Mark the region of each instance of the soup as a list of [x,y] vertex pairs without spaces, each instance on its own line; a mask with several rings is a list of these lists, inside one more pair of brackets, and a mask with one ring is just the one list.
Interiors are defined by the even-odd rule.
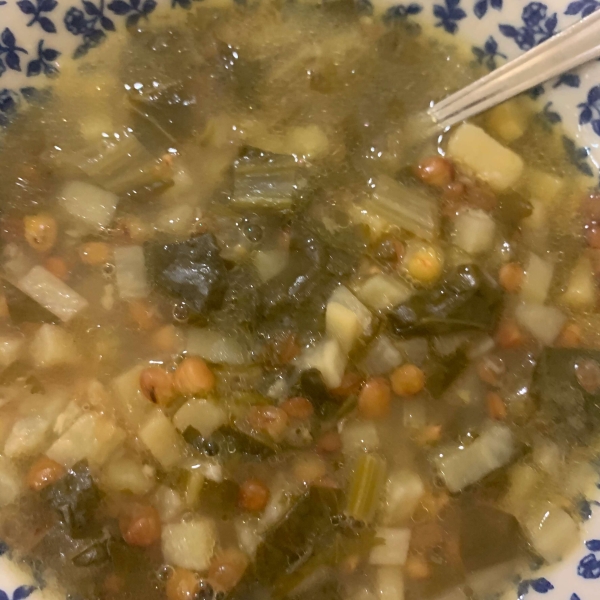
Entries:
[[197,8],[180,21],[139,22],[127,34],[61,77],[49,98],[16,117],[3,138],[2,159],[0,350],[0,539],[45,582],[56,578],[72,598],[191,599],[297,598],[410,600],[488,598],[532,566],[558,561],[578,538],[582,501],[593,472],[600,393],[600,322],[596,313],[600,249],[600,201],[567,158],[562,136],[548,126],[528,97],[518,98],[438,137],[427,134],[426,106],[479,75],[477,66],[406,21],[382,23],[356,12],[351,3],[331,1],[318,6],[269,2],[247,7]]

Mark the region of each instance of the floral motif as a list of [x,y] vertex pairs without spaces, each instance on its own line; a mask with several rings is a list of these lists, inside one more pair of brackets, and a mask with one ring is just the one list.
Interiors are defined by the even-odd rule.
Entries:
[[556,32],[557,20],[557,14],[555,13],[548,15],[548,9],[546,5],[540,2],[531,2],[524,7],[521,16],[524,26],[522,27],[517,27],[507,24],[500,24],[499,28],[502,34],[513,39],[520,49],[526,51],[543,42],[550,38]]
[[571,72],[567,72],[559,76],[557,80],[552,87],[557,88],[563,85],[574,88],[578,88],[581,83],[580,77],[578,74]]
[[489,8],[491,8],[499,11],[502,10],[503,4],[503,0],[476,0],[473,10],[475,15],[478,19],[482,19],[487,13]]
[[585,147],[578,147],[573,140],[565,135],[562,135],[563,147],[569,161],[582,173],[589,176],[593,176],[593,172],[588,162],[588,159],[590,152],[589,148]]
[[539,594],[545,594],[554,589],[553,585],[550,581],[543,577],[535,579],[525,579],[519,583],[517,593],[518,600],[523,600],[531,589]]
[[581,600],[581,599],[577,594],[573,593],[570,598],[570,600]]
[[600,135],[600,84],[590,89],[587,95],[586,101],[579,104],[576,106],[580,109],[579,118],[579,124],[584,125],[591,124],[594,131],[597,135]]
[[577,0],[570,3],[567,8],[564,14],[567,15],[579,15],[583,18],[590,15],[600,7],[600,1],[596,0]]
[[83,10],[72,6],[67,12],[64,18],[65,28],[74,35],[82,36],[82,42],[76,49],[72,58],[78,58],[85,55],[92,48],[97,46],[104,41],[106,35],[105,31],[114,31],[115,27],[114,22],[104,14],[105,6],[104,0],[100,0],[100,4],[97,6],[90,0],[82,0]]
[[127,15],[126,24],[127,27],[134,27],[142,17],[147,19],[149,14],[153,12],[156,7],[156,0],[144,0],[143,4],[141,4],[141,0],[130,0],[129,3],[124,0],[114,0],[108,5],[108,9],[117,15]]
[[472,51],[477,59],[478,64],[483,64],[490,70],[497,68],[496,59],[497,57],[506,59],[508,57],[498,51],[498,44],[492,35],[486,41],[483,48],[477,47],[472,47]]
[[18,94],[14,91],[5,88],[0,90],[0,126],[6,126],[10,121],[10,120],[15,113],[20,104],[20,99]]
[[453,34],[458,30],[458,22],[467,16],[466,12],[459,6],[461,0],[444,0],[446,6],[434,5],[433,10],[434,15],[439,21],[434,25],[437,27],[441,27],[447,32]]
[[16,71],[21,71],[20,58],[19,53],[28,54],[27,50],[17,45],[15,37],[9,28],[5,28],[0,35],[0,77],[6,70],[6,68]]
[[27,68],[27,76],[29,77],[38,75],[43,72],[46,76],[51,77],[57,74],[58,71],[56,65],[53,64],[56,59],[60,56],[60,52],[51,48],[44,48],[44,40],[40,40],[37,47],[37,58],[29,61]]
[[56,33],[56,27],[54,23],[49,17],[42,14],[52,12],[58,5],[57,0],[36,0],[35,4],[30,0],[18,0],[17,5],[23,13],[32,17],[27,24],[28,28],[36,23],[38,23],[43,30],[48,33]]
[[410,16],[416,15],[422,12],[423,8],[421,5],[415,3],[411,3],[407,5],[395,5],[388,8],[383,18],[386,23],[398,20],[403,20]]
[[28,586],[24,585],[15,589],[12,594],[12,597],[8,595],[4,590],[0,590],[0,600],[23,600],[31,595],[36,588],[33,586]]
[[545,89],[543,85],[539,84],[539,85],[535,86],[526,92],[529,96],[531,99],[535,100],[545,93]]
[[552,106],[553,102],[551,101],[546,103],[542,110],[539,114],[547,128],[550,129],[552,125],[562,122],[562,117],[556,111],[552,110]]

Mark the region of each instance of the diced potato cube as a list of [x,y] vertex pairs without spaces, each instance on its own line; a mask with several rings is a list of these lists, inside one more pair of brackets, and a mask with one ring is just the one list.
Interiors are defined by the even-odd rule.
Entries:
[[490,250],[494,243],[494,239],[496,228],[495,222],[488,213],[480,209],[468,209],[463,211],[454,218],[454,231],[453,242],[460,248],[471,255],[475,255],[483,253]]
[[0,337],[0,368],[6,368],[21,357],[24,346],[25,340],[23,336],[19,334],[7,334]]
[[512,187],[517,183],[523,173],[524,165],[521,157],[495,140],[482,129],[469,123],[462,123],[451,136],[448,145],[448,157],[473,172],[478,178],[487,183],[496,191],[502,191]]
[[21,492],[22,486],[21,478],[17,469],[10,460],[4,457],[0,456],[0,507],[2,507],[10,504],[17,500]]
[[149,294],[149,285],[147,281],[145,259],[142,246],[124,246],[114,250],[115,271],[117,287],[121,299],[144,298]]
[[575,310],[587,310],[591,309],[596,305],[597,297],[597,286],[592,267],[591,262],[587,256],[582,256],[572,271],[569,280],[567,288],[561,299],[564,304]]
[[140,374],[146,365],[138,365],[118,376],[113,382],[113,387],[115,398],[114,405],[118,415],[129,427],[132,431],[137,431],[142,424],[154,409],[153,405],[144,396],[140,389]]
[[402,570],[397,567],[384,566],[377,569],[376,580],[376,589],[378,600],[404,600],[404,579]]
[[353,294],[345,286],[341,285],[334,290],[329,299],[330,302],[335,302],[349,309],[355,313],[361,325],[363,335],[371,335],[373,317],[370,310]]
[[155,221],[154,225],[157,230],[174,235],[184,235],[188,234],[192,226],[195,216],[195,211],[194,207],[187,204],[174,204],[160,212]]
[[172,467],[180,461],[184,457],[183,440],[171,422],[160,410],[156,409],[139,431],[139,438],[162,466],[167,469]]
[[157,509],[163,523],[168,522],[172,522],[180,517],[185,509],[185,505],[182,497],[180,493],[172,488],[165,485],[160,485],[155,491],[152,496],[151,501],[152,505]]
[[30,351],[31,357],[34,365],[39,368],[45,368],[76,364],[80,359],[80,354],[77,349],[73,336],[59,325],[43,324],[36,333],[31,342]]
[[376,274],[360,285],[356,292],[359,299],[372,309],[377,311],[389,309],[407,300],[411,294],[411,290],[409,286],[401,281],[387,274]]
[[162,544],[163,558],[167,564],[196,571],[203,571],[207,570],[214,552],[217,536],[215,525],[210,519],[197,517],[191,520],[165,525],[162,532]]
[[492,133],[507,143],[511,143],[522,137],[526,130],[528,125],[528,116],[518,99],[513,99],[505,102],[493,108],[486,113],[485,118],[486,124]]
[[34,267],[16,283],[19,289],[63,321],[67,322],[88,306],[87,300],[54,275],[39,265]]
[[305,369],[314,368],[318,369],[321,373],[325,383],[328,387],[333,388],[338,387],[341,383],[347,362],[347,356],[336,339],[325,339],[313,347],[305,351],[298,359],[299,364]]
[[287,251],[274,249],[275,250],[260,250],[255,252],[253,256],[253,262],[261,280],[265,282],[274,277],[284,270],[289,260],[289,255]]
[[5,456],[9,458],[16,458],[34,455],[42,449],[51,425],[48,420],[40,416],[28,416],[16,422],[13,427],[5,443],[4,450]]
[[193,427],[204,437],[209,436],[216,430],[227,422],[227,412],[220,406],[212,401],[204,399],[192,399],[184,403],[175,414],[173,418],[173,422],[177,429],[183,432],[189,426]]
[[515,315],[517,322],[536,338],[544,345],[551,345],[560,333],[567,319],[567,318],[557,307],[523,302],[516,308]]
[[300,156],[307,160],[312,160],[323,157],[329,151],[329,141],[326,135],[320,127],[314,123],[310,125],[294,127],[290,129],[286,136],[286,146],[287,152]]
[[100,481],[103,486],[109,490],[121,492],[130,492],[136,495],[143,495],[151,491],[155,484],[155,479],[151,474],[152,469],[144,464],[140,461],[134,458],[123,456],[112,460],[105,465]]
[[380,441],[376,425],[371,421],[348,421],[343,424],[341,432],[342,450],[345,455],[351,455],[356,453],[376,451],[380,445]]
[[554,265],[550,260],[541,258],[534,253],[530,253],[525,269],[525,276],[521,287],[520,296],[523,301],[542,304],[546,301],[547,296],[552,280],[554,272]]
[[331,338],[336,339],[344,352],[348,353],[360,336],[362,332],[362,328],[358,318],[354,312],[338,303],[330,301],[327,305],[326,310],[326,332]]
[[388,479],[384,517],[386,525],[398,525],[408,521],[417,507],[425,491],[423,483],[418,474],[408,470],[402,469],[391,473]]
[[118,196],[113,193],[91,184],[81,181],[71,181],[64,186],[59,194],[59,201],[66,211],[86,226],[96,229],[107,227],[111,222],[117,207]]
[[527,174],[525,185],[525,189],[529,197],[540,200],[547,204],[551,204],[561,196],[566,191],[566,184],[565,180],[553,174],[534,169],[531,169]]
[[86,459],[91,466],[98,467],[105,463],[115,450],[125,441],[126,433],[109,418],[99,414],[88,412],[80,417],[64,434],[53,443],[46,453],[48,457],[68,468],[77,462]]
[[377,528],[376,533],[376,537],[380,539],[382,543],[375,545],[371,551],[369,558],[369,563],[374,565],[383,566],[402,566],[406,561],[409,547],[411,532],[410,528],[404,528],[400,529],[394,528]]

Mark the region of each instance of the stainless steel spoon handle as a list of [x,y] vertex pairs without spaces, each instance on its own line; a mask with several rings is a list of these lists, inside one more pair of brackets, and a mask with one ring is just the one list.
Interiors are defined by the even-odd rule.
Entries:
[[597,11],[520,56],[475,82],[432,106],[427,112],[440,130],[469,118],[549,79],[600,56],[600,11]]

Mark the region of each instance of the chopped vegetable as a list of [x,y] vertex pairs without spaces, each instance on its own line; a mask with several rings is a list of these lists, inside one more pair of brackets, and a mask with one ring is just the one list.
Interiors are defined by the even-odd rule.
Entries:
[[266,282],[281,273],[287,266],[289,259],[288,253],[282,250],[262,250],[256,251],[253,257],[253,262],[260,277],[261,281]]
[[470,208],[460,212],[454,219],[454,234],[453,241],[460,248],[471,255],[477,255],[489,251],[493,247],[495,239],[496,224],[490,215],[483,210]]
[[507,464],[513,457],[516,451],[515,442],[509,428],[503,425],[492,425],[486,430],[470,445],[466,447],[461,446],[457,449],[453,449],[439,453],[432,461],[450,492],[455,493],[478,481],[493,471]]
[[367,523],[372,523],[374,517],[379,508],[385,488],[386,476],[386,461],[381,457],[374,454],[367,453],[359,456],[356,461],[348,490],[346,513],[354,519]]
[[531,333],[535,338],[545,345],[551,345],[560,333],[568,318],[557,308],[553,306],[548,306],[523,302],[516,308],[515,315],[518,323]]
[[382,541],[370,551],[369,563],[373,565],[382,566],[400,566],[405,564],[409,548],[411,533],[411,529],[377,528],[376,533],[376,538]]
[[352,294],[345,286],[342,285],[335,288],[328,301],[339,304],[355,313],[361,325],[361,333],[365,335],[371,335],[373,317],[369,309]]
[[341,384],[343,375],[347,362],[347,356],[338,342],[334,339],[325,339],[313,347],[306,350],[298,360],[299,364],[305,369],[315,369],[319,370],[323,377],[325,384],[330,388],[336,388]]
[[139,434],[140,439],[160,464],[165,468],[171,468],[181,460],[183,456],[183,448],[184,444],[172,423],[158,408],[143,425],[140,429]]
[[203,571],[208,569],[214,550],[217,538],[217,532],[214,524],[210,519],[198,517],[189,520],[168,524],[163,528],[162,537],[162,548],[164,560],[169,564],[197,571]]
[[80,361],[81,356],[76,346],[73,336],[59,325],[44,324],[39,328],[31,342],[30,349],[31,357],[34,365],[39,368],[48,368],[68,365],[72,365]]
[[547,298],[548,293],[553,276],[554,266],[549,260],[544,260],[535,254],[531,253],[525,268],[525,277],[521,287],[521,298],[525,301],[540,304],[544,304]]
[[326,334],[338,342],[342,350],[347,353],[352,349],[362,332],[362,326],[356,314],[351,310],[336,302],[329,301],[327,305],[326,310]]
[[265,458],[274,455],[278,447],[266,438],[257,435],[246,433],[233,426],[223,425],[207,437],[202,436],[194,427],[188,425],[183,434],[185,440],[197,450],[209,456],[233,454],[243,454]]
[[191,399],[181,406],[175,414],[173,418],[173,423],[181,432],[185,432],[188,427],[192,427],[198,431],[203,437],[207,437],[227,422],[227,414],[219,405],[212,401],[201,399]]
[[116,281],[119,295],[122,299],[141,298],[148,296],[149,292],[149,287],[146,276],[146,268],[143,249],[139,246],[127,246],[114,249],[114,256],[116,275]]
[[512,187],[517,183],[523,173],[524,165],[523,160],[514,152],[503,146],[481,129],[469,123],[463,123],[452,134],[448,143],[448,156],[453,160],[469,169],[479,178],[490,185],[494,190],[502,191]]
[[375,338],[369,345],[366,353],[360,364],[361,368],[369,375],[381,375],[389,373],[403,362],[403,358],[401,353],[394,345],[388,336],[382,333]]
[[408,522],[423,496],[425,491],[423,483],[418,474],[412,471],[403,469],[394,471],[388,477],[385,500],[384,517],[385,523],[390,526],[395,526]]
[[372,309],[378,311],[388,310],[400,303],[407,301],[411,295],[411,291],[410,287],[398,279],[394,277],[384,274],[378,274],[371,277],[359,286],[357,290],[357,295],[359,299]]
[[376,581],[376,589],[378,600],[404,600],[404,577],[402,571],[395,567],[381,567],[377,570]]
[[406,301],[400,304],[387,314],[393,332],[403,337],[430,334],[440,334],[471,329],[489,330],[495,323],[502,299],[501,291],[476,265],[465,265],[456,269],[443,282],[431,289],[418,292]]
[[41,266],[35,266],[17,282],[17,288],[55,316],[66,322],[71,320],[88,306],[88,301],[63,282]]
[[118,202],[118,195],[86,182],[80,181],[73,181],[66,184],[59,193],[60,202],[66,211],[82,225],[91,229],[100,230],[109,226],[115,213]]
[[243,365],[248,363],[250,357],[248,353],[242,345],[233,337],[221,331],[201,328],[194,328],[187,331],[187,339],[186,350],[189,354],[197,356],[211,363],[230,365]]
[[495,134],[505,142],[509,144],[519,139],[525,134],[528,124],[528,116],[525,108],[520,101],[520,97],[512,100],[506,101],[486,112],[486,124],[492,131]]
[[361,452],[372,452],[378,450],[380,445],[380,440],[376,425],[372,422],[368,421],[345,421],[342,427],[341,436],[343,453],[348,456]]
[[588,257],[582,256],[574,267],[569,278],[566,290],[562,296],[561,301],[573,310],[591,310],[596,304],[598,293],[597,285],[594,274],[591,262]]

